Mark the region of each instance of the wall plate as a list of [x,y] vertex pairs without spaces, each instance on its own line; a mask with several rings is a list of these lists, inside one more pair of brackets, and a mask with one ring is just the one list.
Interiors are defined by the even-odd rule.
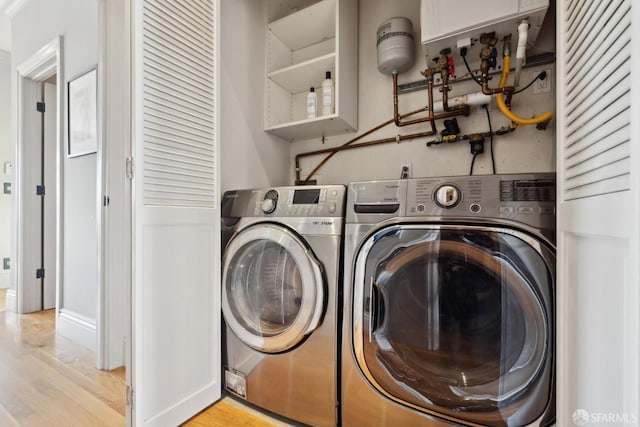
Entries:
[[543,80],[537,79],[533,86],[533,93],[536,94],[547,93],[551,91],[551,69],[546,69],[548,70],[538,71],[533,73],[533,78],[535,78],[544,71],[546,72],[546,76]]

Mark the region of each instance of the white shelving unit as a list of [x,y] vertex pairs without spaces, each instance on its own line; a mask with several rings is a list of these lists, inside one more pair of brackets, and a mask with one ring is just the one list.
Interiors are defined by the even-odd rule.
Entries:
[[[291,141],[347,133],[357,130],[357,0],[322,0],[267,24],[266,45],[265,120],[264,130]],[[315,87],[321,103],[320,88],[326,71],[331,71],[335,87],[335,113],[307,120],[306,107],[306,98],[310,87]]]

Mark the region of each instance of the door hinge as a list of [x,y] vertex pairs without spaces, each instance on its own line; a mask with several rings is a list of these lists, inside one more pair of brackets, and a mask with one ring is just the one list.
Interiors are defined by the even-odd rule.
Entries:
[[104,196],[103,197],[103,206],[106,207],[110,204],[110,197],[106,195]]
[[36,188],[36,195],[39,196],[45,196],[45,186],[43,185],[37,185]]
[[36,107],[38,112],[43,113],[45,113],[45,103],[43,102],[37,102]]
[[36,279],[44,279],[45,277],[45,270],[44,268],[40,268],[36,270]]
[[127,178],[132,179],[133,179],[134,173],[134,161],[132,157],[127,157],[126,160],[126,172]]
[[126,402],[127,406],[133,409],[134,408],[135,398],[134,390],[130,387],[132,386],[127,385],[126,388]]

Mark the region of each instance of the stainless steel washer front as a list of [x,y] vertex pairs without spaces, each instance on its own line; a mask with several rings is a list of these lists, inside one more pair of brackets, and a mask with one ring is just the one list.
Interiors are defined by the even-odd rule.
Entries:
[[[554,307],[555,251],[553,241],[547,237],[553,233],[555,183],[551,174],[528,174],[475,177],[452,177],[351,183],[348,194],[345,239],[345,294],[342,359],[342,422],[346,426],[389,425],[434,426],[456,424],[478,426],[539,426],[552,424],[554,417]],[[455,194],[446,192],[455,187]]]

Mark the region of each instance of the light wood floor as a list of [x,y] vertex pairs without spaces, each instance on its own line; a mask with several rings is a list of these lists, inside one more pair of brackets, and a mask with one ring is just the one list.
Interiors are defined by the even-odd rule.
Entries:
[[[125,426],[125,372],[123,368],[108,372],[96,369],[94,353],[55,334],[55,311],[51,310],[25,315],[18,315],[5,310],[5,290],[0,289],[0,426],[54,427],[61,426]],[[263,415],[227,397],[183,424],[192,427],[217,426],[250,426],[263,427],[288,425]]]
[[125,389],[124,368],[108,372],[96,370],[94,353],[55,334],[55,310],[49,310],[27,315],[20,315],[4,310],[5,291],[3,289],[0,310],[0,426],[109,426],[124,425]]

